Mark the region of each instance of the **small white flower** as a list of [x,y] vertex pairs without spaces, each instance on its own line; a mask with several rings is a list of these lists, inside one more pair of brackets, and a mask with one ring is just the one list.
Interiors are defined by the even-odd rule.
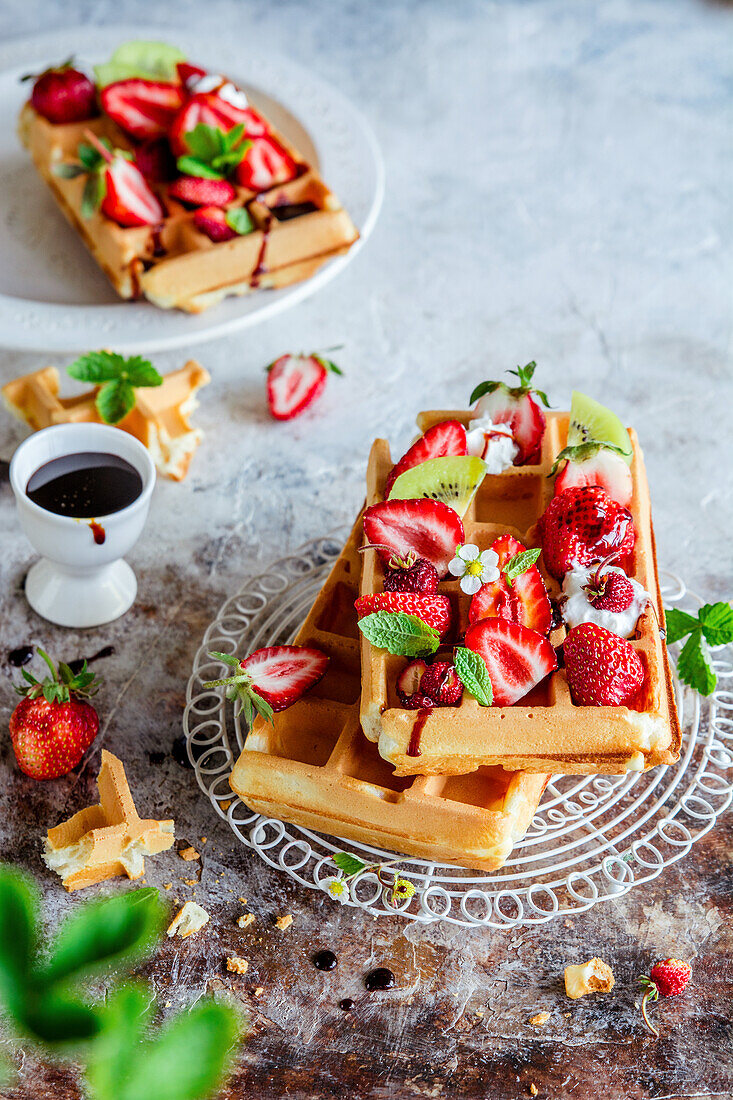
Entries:
[[320,887],[333,899],[344,905],[350,900],[350,894],[348,884],[343,878],[336,876],[331,876],[321,880]]
[[498,556],[493,550],[480,551],[477,545],[471,544],[464,544],[457,547],[455,556],[449,564],[449,571],[453,576],[460,577],[460,586],[463,592],[469,595],[475,595],[484,584],[493,582],[499,579]]

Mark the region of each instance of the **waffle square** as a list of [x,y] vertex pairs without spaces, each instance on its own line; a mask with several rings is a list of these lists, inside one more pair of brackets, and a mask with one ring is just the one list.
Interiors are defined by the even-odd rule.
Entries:
[[308,278],[325,262],[347,251],[360,236],[347,213],[316,171],[268,122],[268,131],[299,165],[300,175],[291,181],[258,193],[238,186],[230,207],[246,206],[255,226],[254,232],[216,244],[194,226],[193,211],[169,196],[164,185],[151,185],[167,213],[160,225],[123,228],[97,210],[86,219],[81,212],[84,177],[66,180],[53,173],[56,165],[77,160],[77,149],[87,129],[121,149],[133,149],[131,141],[107,115],[79,123],[59,124],[49,123],[27,103],[20,114],[19,136],[68,221],[74,227],[122,299],[146,299],[162,309],[175,308],[199,314],[229,295],[245,295],[259,288],[280,288]]
[[550,776],[506,771],[500,768],[480,768],[467,776],[396,777],[361,731],[359,719],[360,671],[358,632],[354,602],[359,593],[361,516],[297,636],[296,643],[317,646],[330,656],[330,667],[322,682],[290,708],[274,715],[274,727],[257,717],[230,778],[231,787],[254,812],[318,831],[423,858],[440,860],[489,871],[502,866],[516,841],[525,834]]
[[[633,707],[584,707],[573,705],[564,669],[557,670],[512,707],[482,707],[466,693],[458,708],[436,708],[424,718],[400,705],[395,686],[406,659],[391,655],[362,639],[362,678],[361,723],[366,736],[378,743],[380,755],[395,767],[396,775],[464,774],[484,766],[570,774],[618,774],[674,762],[679,754],[680,732],[666,647],[659,631],[664,615],[658,577],[648,486],[641,449],[632,429],[633,458],[631,468],[634,490],[630,508],[637,533],[629,574],[649,591],[653,604],[642,614],[631,642],[645,665],[645,685]],[[507,531],[528,547],[539,545],[534,528],[553,495],[553,480],[549,477],[555,457],[567,443],[569,413],[549,412],[539,465],[510,468],[499,475],[487,475],[464,517],[465,541],[486,549],[501,534]],[[367,505],[381,501],[385,480],[393,465],[387,441],[375,440],[370,456],[367,480]],[[450,597],[459,635],[467,626],[470,601],[455,578],[440,583],[439,591]],[[376,551],[365,552],[361,594],[382,591],[384,572]],[[421,432],[446,419],[467,423],[473,415],[467,411],[433,411],[421,413],[417,421]],[[419,739],[419,755],[407,754],[417,721],[423,723]],[[551,598],[561,595],[561,585],[542,570]],[[564,626],[550,634],[552,645],[559,646],[566,634]]]

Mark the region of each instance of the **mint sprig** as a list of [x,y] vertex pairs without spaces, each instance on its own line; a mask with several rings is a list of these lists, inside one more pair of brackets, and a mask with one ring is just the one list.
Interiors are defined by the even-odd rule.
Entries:
[[665,610],[667,641],[670,645],[689,636],[678,657],[677,670],[680,679],[704,696],[709,696],[717,685],[717,676],[713,667],[708,647],[733,643],[733,607],[724,600],[716,603],[703,605],[697,616],[675,608]]
[[485,662],[480,655],[465,647],[457,647],[454,652],[454,663],[457,675],[466,689],[478,702],[482,706],[491,706],[493,701],[493,688]]
[[101,386],[94,402],[102,420],[109,424],[118,424],[135,406],[135,389],[161,386],[163,378],[149,361],[137,355],[126,359],[120,354],[107,351],[89,352],[79,358],[67,368],[71,378]]
[[393,612],[381,610],[367,615],[358,621],[358,627],[370,643],[395,655],[411,657],[434,653],[439,645],[439,633],[417,616],[401,612]]
[[541,548],[531,548],[515,555],[503,566],[502,571],[506,577],[508,585],[512,588],[512,581],[530,569],[537,561],[541,553]]
[[177,168],[182,173],[199,178],[218,179],[226,178],[241,162],[252,143],[245,136],[245,128],[243,123],[239,123],[227,131],[200,122],[192,130],[185,133],[184,137],[189,153],[177,158]]
[[500,381],[485,381],[478,384],[474,389],[468,401],[471,405],[481,397],[494,392],[498,389],[502,389],[515,398],[519,398],[527,394],[535,394],[547,408],[551,407],[545,392],[538,389],[531,384],[536,367],[536,362],[532,361],[523,367],[519,367],[515,370],[510,370],[505,373],[513,375],[517,378],[518,384],[510,386]]

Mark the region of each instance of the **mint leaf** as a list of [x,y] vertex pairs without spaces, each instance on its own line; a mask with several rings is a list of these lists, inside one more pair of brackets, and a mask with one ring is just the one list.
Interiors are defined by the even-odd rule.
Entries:
[[694,616],[678,609],[665,609],[666,635],[666,641],[670,645],[680,640],[692,631],[697,630],[700,626],[699,620]]
[[38,892],[29,877],[15,869],[3,865],[0,869],[0,997],[11,1010],[22,998],[23,985],[34,958],[37,947],[39,900]]
[[537,561],[541,553],[541,548],[531,548],[531,549],[521,552],[512,557],[504,566],[502,571],[505,575],[510,586],[512,581],[530,569]]
[[152,363],[140,356],[132,356],[125,361],[123,377],[134,387],[159,387],[164,380]]
[[119,378],[126,362],[120,354],[104,351],[90,352],[74,361],[67,369],[68,375],[77,380],[97,384]]
[[454,650],[454,662],[457,674],[467,691],[478,701],[481,706],[491,706],[493,699],[493,690],[487,667],[480,655],[467,648],[459,647]]
[[392,612],[381,610],[366,616],[358,621],[358,626],[366,638],[374,645],[396,655],[413,656],[435,652],[439,644],[439,636],[438,632],[416,616],[400,612]]
[[184,138],[189,151],[193,156],[205,162],[210,162],[216,156],[225,151],[224,133],[222,129],[199,122],[192,130],[185,133]]
[[128,982],[120,986],[109,994],[100,1015],[102,1027],[91,1053],[87,1075],[93,1096],[99,1100],[115,1100],[119,1083],[123,1079],[130,1062],[135,1056],[137,1048],[152,1020],[156,1006],[149,988],[141,983]]
[[177,167],[186,174],[200,176],[207,178],[223,178],[240,163],[252,143],[244,136],[244,123],[238,123],[228,131],[199,122],[193,130],[185,132],[184,139],[190,155],[178,158]]
[[227,209],[225,218],[226,224],[239,235],[247,235],[255,229],[254,223],[248,210],[243,207]]
[[65,920],[58,930],[49,960],[41,972],[44,982],[55,982],[77,976],[106,970],[121,963],[137,962],[150,953],[165,925],[166,911],[156,888],[148,887],[88,904]]
[[359,873],[367,867],[367,864],[353,856],[343,852],[336,852],[331,858],[338,868],[350,877]]
[[135,396],[133,387],[127,382],[118,380],[104,384],[97,395],[95,404],[100,416],[105,423],[115,425],[125,418],[135,405]]
[[88,1040],[97,1034],[100,1029],[100,1023],[97,1012],[92,1008],[71,995],[52,988],[28,991],[21,1013],[15,1015],[16,1023],[24,1030],[45,1044],[50,1045]]
[[178,158],[176,164],[179,171],[186,175],[199,178],[212,179],[223,179],[224,173],[211,167],[208,163],[193,156],[185,155]]
[[717,684],[717,678],[714,671],[702,637],[702,630],[699,628],[692,633],[682,649],[677,661],[677,671],[680,679],[704,696],[709,696]]
[[728,602],[720,602],[713,604],[706,604],[700,610],[699,617],[706,641],[712,646],[727,644],[733,642],[733,608]]
[[82,216],[86,219],[91,217],[99,207],[106,193],[106,184],[105,175],[94,173],[87,178],[82,196],[81,209]]

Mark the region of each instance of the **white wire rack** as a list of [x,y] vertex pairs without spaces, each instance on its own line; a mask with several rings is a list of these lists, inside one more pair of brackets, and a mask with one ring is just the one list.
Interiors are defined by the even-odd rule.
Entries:
[[[224,603],[198,649],[188,686],[184,725],[189,754],[200,787],[243,844],[257,852],[264,861],[309,889],[323,889],[324,880],[337,873],[331,855],[339,850],[352,854],[369,866],[397,860],[400,876],[414,883],[415,895],[393,907],[385,878],[369,868],[351,880],[348,903],[376,915],[396,915],[424,923],[442,920],[469,927],[508,928],[542,923],[560,915],[577,914],[657,877],[665,867],[684,857],[733,800],[733,647],[719,647],[713,654],[719,687],[707,700],[676,686],[683,741],[678,764],[620,776],[555,776],[548,787],[533,822],[503,868],[492,874],[473,872],[459,866],[411,858],[356,842],[333,838],[253,813],[230,790],[228,779],[247,732],[221,690],[202,689],[203,681],[216,674],[217,663],[206,657],[209,650],[246,653],[258,647],[292,640],[343,546],[345,531],[309,542],[246,583],[239,592]],[[664,604],[695,610],[702,602],[674,575],[662,573]]]

